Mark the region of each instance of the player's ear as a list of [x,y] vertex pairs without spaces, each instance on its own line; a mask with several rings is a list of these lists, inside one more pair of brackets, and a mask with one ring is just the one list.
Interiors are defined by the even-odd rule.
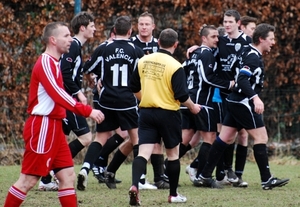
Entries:
[[50,42],[55,45],[56,45],[56,38],[54,36],[50,36],[49,38],[49,42]]
[[173,46],[175,49],[176,49],[179,43],[179,41],[176,41]]

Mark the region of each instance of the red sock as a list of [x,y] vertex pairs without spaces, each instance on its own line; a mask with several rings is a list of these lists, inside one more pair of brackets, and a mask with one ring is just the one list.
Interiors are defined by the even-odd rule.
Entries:
[[75,207],[79,206],[77,204],[77,200],[76,193],[74,188],[68,188],[66,189],[62,189],[58,191],[58,195],[60,202],[62,206],[63,207]]
[[19,207],[23,201],[24,201],[26,197],[26,193],[23,192],[16,188],[17,187],[11,186],[8,192],[4,206],[5,207]]

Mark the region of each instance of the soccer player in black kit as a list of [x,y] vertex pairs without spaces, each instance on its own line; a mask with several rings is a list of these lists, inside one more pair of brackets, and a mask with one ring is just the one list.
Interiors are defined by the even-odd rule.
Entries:
[[[145,12],[139,16],[138,21],[138,34],[132,37],[131,40],[134,44],[136,46],[142,49],[145,55],[150,54],[157,52],[158,48],[158,42],[156,38],[154,38],[152,34],[155,27],[153,14]],[[163,152],[160,144],[156,144],[151,157],[151,162],[153,166],[154,176],[154,185],[150,184],[146,179],[146,170],[142,175],[139,184],[139,189],[145,189],[149,190],[154,189],[169,189],[169,184],[164,180],[163,173],[163,165],[164,163]],[[134,157],[136,157],[138,153],[138,145],[133,145],[130,140],[127,139],[119,148],[107,168],[107,171],[115,174],[118,169],[129,153],[133,150]],[[106,179],[106,183],[109,188],[115,188],[114,180],[110,179]]]
[[[131,19],[127,16],[122,16],[117,18],[114,25],[116,35],[115,39],[107,44],[102,54],[100,82],[101,80],[101,89],[99,93],[99,105],[101,110],[105,116],[105,122],[97,126],[97,131],[98,135],[88,148],[82,167],[78,176],[77,185],[77,189],[82,190],[86,189],[87,183],[88,173],[91,167],[99,156],[102,147],[107,140],[111,135],[111,131],[115,130],[120,127],[123,130],[127,130],[133,145],[138,144],[137,127],[138,116],[137,105],[137,101],[134,95],[128,86],[130,78],[136,66],[139,59],[144,55],[142,50],[134,45],[129,39],[132,29]],[[114,180],[114,173],[107,172],[107,177]]]
[[227,147],[234,142],[236,133],[240,129],[244,128],[254,140],[253,150],[255,159],[260,172],[261,186],[263,190],[269,190],[276,187],[280,187],[288,183],[290,179],[279,179],[272,176],[269,167],[266,142],[268,142],[268,137],[266,129],[263,122],[262,114],[264,111],[264,105],[259,96],[259,94],[263,88],[264,74],[264,66],[262,56],[262,54],[269,53],[272,47],[275,43],[275,27],[264,23],[259,25],[258,25],[253,34],[253,43],[243,50],[239,63],[240,71],[237,78],[237,81],[232,91],[226,99],[228,112],[225,116],[220,134],[212,145],[209,155],[207,163],[198,179],[198,183],[204,186],[213,186],[214,181],[211,176],[215,166]]
[[[223,25],[225,29],[226,34],[222,36],[219,36],[219,40],[218,45],[217,54],[216,58],[218,62],[218,66],[216,72],[219,78],[226,80],[235,80],[239,70],[237,66],[238,58],[243,50],[243,49],[248,47],[251,42],[251,38],[239,30],[240,20],[240,15],[238,11],[229,9],[224,14],[223,21]],[[235,145],[233,142],[227,149],[224,154],[219,163],[216,171],[216,178],[218,181],[222,181],[226,179],[238,187],[245,187],[249,185],[242,180],[242,175],[247,155],[247,147],[240,144],[237,145],[237,154],[236,158],[235,172],[233,172],[231,164],[232,164],[232,152]],[[223,117],[228,112],[226,104],[226,98],[231,91],[227,89],[220,89],[221,93]],[[243,140],[248,140],[248,135],[245,129],[240,129],[238,133],[238,141],[243,143]],[[226,173],[227,177],[225,175],[224,169],[226,169]],[[191,52],[190,48],[187,53]]]
[[[198,167],[197,165],[198,172],[196,176],[200,174],[205,164],[209,150],[216,137],[217,127],[217,119],[216,119],[212,100],[213,92],[215,87],[227,89],[231,89],[236,81],[221,79],[215,73],[217,65],[213,52],[213,49],[217,47],[218,37],[218,32],[215,26],[211,25],[205,25],[200,31],[200,36],[202,41],[202,45],[192,53],[190,58],[183,63],[183,65],[187,78],[187,82],[191,99],[202,106],[202,110],[196,115],[191,114],[188,110],[181,109],[183,119],[182,124],[182,130],[190,130],[193,132],[199,131],[201,138],[202,136],[203,142],[199,150],[197,159],[198,161]],[[190,140],[194,134],[191,133]]]

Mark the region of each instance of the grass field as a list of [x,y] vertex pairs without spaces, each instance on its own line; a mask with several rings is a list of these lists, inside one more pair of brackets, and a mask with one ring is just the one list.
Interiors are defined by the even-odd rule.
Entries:
[[[229,186],[222,189],[217,189],[199,188],[193,187],[188,177],[185,173],[186,161],[182,161],[181,169],[180,186],[177,191],[186,196],[189,200],[184,204],[171,204],[167,203],[168,190],[148,190],[140,191],[140,198],[143,206],[158,206],[162,207],[177,206],[196,207],[200,206],[217,207],[274,207],[293,207],[300,206],[299,190],[300,182],[300,166],[299,162],[289,158],[282,159],[270,162],[271,172],[276,176],[280,178],[290,178],[290,183],[283,187],[267,191],[262,190],[260,186],[260,181],[258,169],[255,163],[251,162],[247,162],[243,179],[249,183],[249,187],[244,189],[238,188],[234,188]],[[80,207],[120,207],[129,206],[128,201],[128,190],[131,184],[131,164],[126,165],[122,165],[118,172],[116,177],[122,180],[122,183],[117,185],[117,189],[111,190],[107,188],[105,184],[98,184],[97,180],[93,177],[92,173],[90,173],[87,191],[77,191],[78,202]],[[42,192],[38,191],[36,186],[33,190],[29,192],[25,201],[22,206],[27,207],[60,207],[57,197],[57,192]],[[19,174],[20,166],[0,166],[0,204],[2,207],[6,196],[8,188],[15,182]],[[148,178],[150,182],[153,180],[153,173],[152,166],[148,164]],[[76,172],[79,172],[79,166],[76,166]]]

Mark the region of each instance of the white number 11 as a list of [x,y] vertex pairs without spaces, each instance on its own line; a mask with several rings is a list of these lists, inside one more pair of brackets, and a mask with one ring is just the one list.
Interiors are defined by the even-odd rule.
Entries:
[[[120,67],[119,68],[119,64],[115,64],[111,67],[111,71],[113,71],[113,76],[112,85],[115,86],[119,86],[119,73],[121,76],[121,86],[128,86],[128,66],[129,65],[125,64]],[[118,72],[120,71],[121,73]]]

